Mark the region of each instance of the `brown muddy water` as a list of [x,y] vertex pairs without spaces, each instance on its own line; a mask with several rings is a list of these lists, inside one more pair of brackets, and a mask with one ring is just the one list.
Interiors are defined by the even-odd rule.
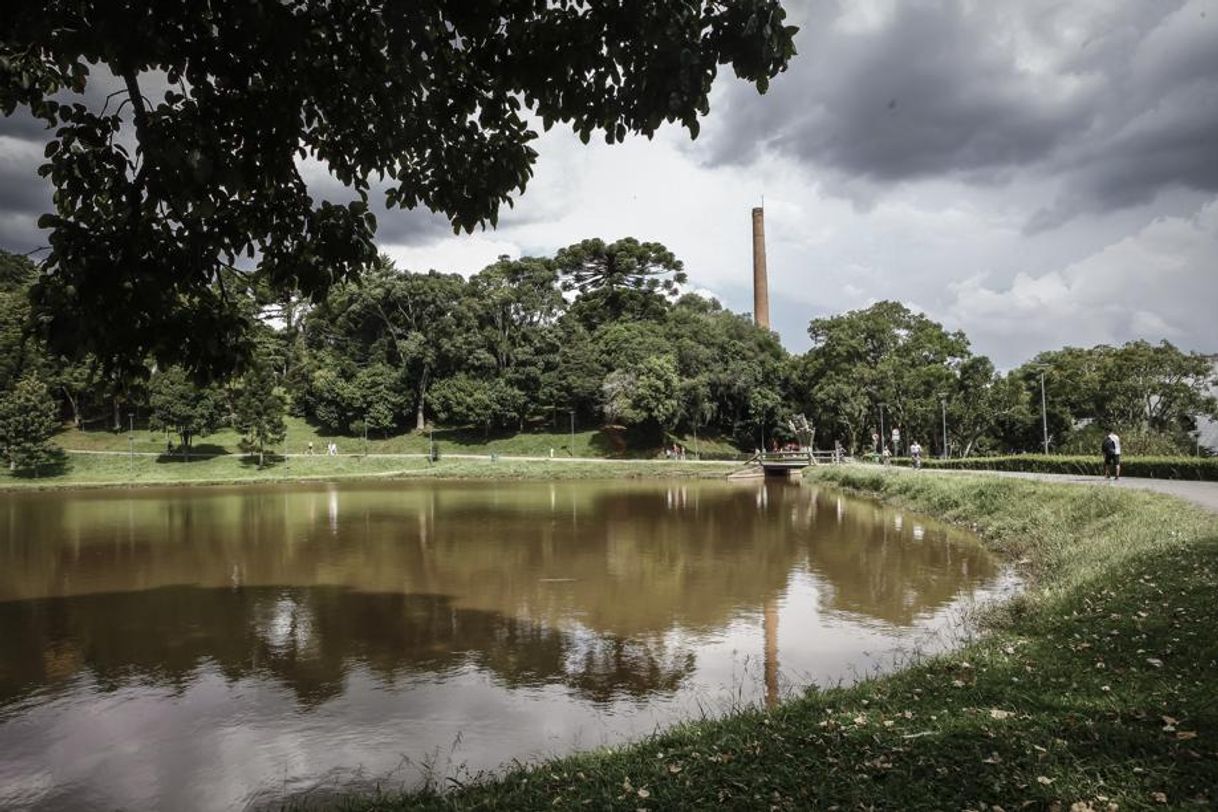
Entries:
[[638,482],[410,482],[0,494],[0,809],[233,809],[375,785],[390,788],[470,776],[505,764],[638,738],[672,723],[858,678],[953,642],[963,606],[1010,589],[1012,582],[971,537],[922,517],[813,487],[788,483]]

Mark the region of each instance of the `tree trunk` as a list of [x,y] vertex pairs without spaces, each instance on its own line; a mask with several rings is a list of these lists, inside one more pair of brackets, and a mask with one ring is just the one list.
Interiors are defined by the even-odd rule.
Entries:
[[61,387],[65,397],[68,401],[73,415],[73,421],[75,428],[79,429],[81,425],[81,419],[77,400],[73,398],[68,387],[66,386]]
[[116,394],[113,398],[113,401],[114,431],[118,432],[122,430],[120,403],[119,397]]
[[416,430],[420,432],[424,430],[425,426],[424,401],[428,382],[429,371],[425,368],[420,381],[416,418]]

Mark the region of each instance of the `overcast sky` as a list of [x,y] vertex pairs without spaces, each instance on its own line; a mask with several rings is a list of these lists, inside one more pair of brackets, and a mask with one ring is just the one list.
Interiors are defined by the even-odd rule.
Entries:
[[[1165,338],[1188,350],[1218,351],[1218,0],[951,2],[908,0],[787,0],[800,53],[764,97],[725,72],[715,86],[710,115],[697,142],[673,127],[651,141],[586,145],[558,127],[541,138],[535,179],[495,230],[454,238],[438,219],[422,213],[381,212],[381,247],[407,269],[475,272],[500,255],[545,255],[588,236],[662,241],[684,260],[692,288],[713,294],[732,310],[751,310],[750,209],[765,199],[772,321],[789,350],[806,350],[808,320],[894,298],[969,336],[975,349],[1007,368],[1046,348]],[[32,227],[49,196],[34,171],[42,155],[41,135],[24,121],[0,119],[0,246],[23,252],[46,242]],[[319,167],[308,168],[317,192],[334,188]]]

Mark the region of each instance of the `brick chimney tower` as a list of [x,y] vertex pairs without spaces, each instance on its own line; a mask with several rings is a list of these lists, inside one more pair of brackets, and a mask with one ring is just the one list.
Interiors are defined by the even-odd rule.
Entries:
[[755,324],[769,330],[770,324],[768,298],[768,286],[765,245],[764,218],[764,209],[760,207],[752,208],[753,270],[754,302],[753,312]]

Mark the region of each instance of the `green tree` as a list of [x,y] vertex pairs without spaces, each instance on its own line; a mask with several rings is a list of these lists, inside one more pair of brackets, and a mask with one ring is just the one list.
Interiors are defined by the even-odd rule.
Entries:
[[30,309],[28,294],[29,287],[36,275],[36,269],[29,259],[0,250],[0,388],[11,388],[33,364],[31,357],[34,343],[30,339]]
[[172,367],[153,376],[149,385],[150,427],[174,432],[178,435],[183,456],[185,460],[195,437],[208,435],[217,429],[224,417],[223,403],[219,393],[214,386],[201,386],[196,384],[182,367]]
[[560,411],[573,410],[583,419],[590,419],[600,414],[601,390],[608,361],[585,327],[574,319],[563,319],[557,328],[556,337],[558,344],[554,365],[542,375],[538,396],[538,404]]
[[[1008,426],[1027,421],[1031,414],[1031,402],[1027,392],[1018,379],[996,374],[992,362],[984,356],[974,356],[964,360],[959,366],[957,379],[947,398],[947,417],[952,447],[959,456],[967,457],[978,451],[1010,452],[1015,448],[1002,441],[1003,430]],[[914,425],[924,426],[927,421],[919,419]],[[921,439],[911,435],[908,440]]]
[[[1022,380],[1031,400],[1039,406],[1041,374],[1044,378],[1047,419],[1052,446],[1076,448],[1071,436],[1093,423],[1106,430],[1117,429],[1130,439],[1123,447],[1157,449],[1174,446],[1183,453],[1192,445],[1189,433],[1195,429],[1197,417],[1215,415],[1218,405],[1208,391],[1214,382],[1210,360],[1196,353],[1185,353],[1166,341],[1157,345],[1135,340],[1120,347],[1101,345],[1090,348],[1069,348],[1041,353],[1011,374]],[[1041,437],[1038,408],[1023,433],[1024,447],[1037,447]],[[1081,441],[1087,447],[1095,444]]]
[[[558,322],[566,309],[566,302],[559,288],[557,273],[550,261],[536,258],[513,260],[501,256],[500,260],[469,279],[468,293],[478,326],[480,342],[476,357],[471,357],[469,365],[485,366],[525,399],[531,407],[520,409],[521,426],[529,411],[536,412],[548,395],[541,394],[548,374],[555,369],[561,345]],[[491,359],[490,363],[483,362],[481,352]]]
[[244,375],[240,388],[233,400],[234,426],[243,434],[243,444],[247,450],[256,450],[258,454],[258,467],[263,468],[265,460],[265,450],[267,446],[282,443],[286,437],[286,425],[284,419],[284,402],[277,390],[275,377],[266,366],[256,366]]
[[360,405],[359,394],[353,384],[329,365],[323,365],[313,371],[308,380],[303,399],[307,406],[308,415],[323,427],[331,431],[348,432],[353,421],[359,419]]
[[428,395],[429,404],[438,419],[451,425],[482,425],[488,434],[492,427],[506,425],[519,419],[520,412],[526,407],[522,394],[501,379],[480,379],[462,374],[437,382]]
[[681,384],[674,359],[668,355],[652,355],[629,367],[617,369],[606,376],[603,386],[603,407],[606,417],[612,421],[620,421],[630,425],[645,425],[665,431],[672,430],[682,414]]
[[19,472],[32,471],[36,477],[40,468],[53,463],[61,452],[50,440],[59,426],[56,405],[44,384],[35,377],[24,377],[11,389],[0,395],[0,444],[11,471]]
[[708,425],[721,434],[734,436],[743,447],[755,447],[768,425],[771,430],[790,399],[783,396],[788,386],[788,357],[773,333],[756,326],[749,317],[724,310],[718,302],[687,293],[679,299],[665,319],[662,343],[675,353],[680,378],[687,385],[698,380],[705,387],[708,400],[702,402],[696,414],[691,408],[683,409],[689,428],[694,420],[706,416],[714,421]]
[[[416,430],[424,429],[426,397],[431,385],[482,358],[484,371],[494,367],[490,353],[480,353],[477,315],[465,280],[459,275],[434,272],[416,274],[399,271],[390,260],[382,257],[359,284],[340,285],[307,317],[306,342],[315,354],[310,363],[315,370],[327,370],[342,381],[354,380],[360,368],[380,363],[394,372],[390,378],[395,395],[407,399],[414,411]],[[349,400],[355,410],[343,420],[363,419],[358,393],[353,393]]]
[[608,245],[602,239],[589,239],[560,250],[553,261],[562,278],[563,289],[580,294],[572,308],[572,313],[591,329],[612,322],[627,319],[661,319],[668,308],[667,296],[676,296],[679,285],[687,280],[682,263],[663,245],[653,242],[641,243],[633,238],[624,238]]
[[[43,172],[55,187],[56,212],[41,219],[52,244],[39,298],[56,350],[90,352],[109,366],[130,358],[230,367],[250,323],[231,306],[231,290],[249,280],[234,258],[257,257],[256,276],[272,287],[320,297],[333,282],[351,279],[376,259],[370,177],[389,178],[384,199],[387,206],[440,212],[459,230],[497,222],[499,207],[524,190],[537,157],[531,120],[570,125],[586,143],[596,131],[612,144],[633,133],[651,136],[665,122],[679,122],[696,137],[718,66],[727,64],[763,92],[794,54],[793,35],[778,0],[698,0],[692,3],[554,3],[531,0],[413,0],[307,0],[155,5],[71,0],[11,0],[0,23],[0,111],[27,110],[51,131]],[[296,167],[301,156],[321,160],[354,201],[316,203]],[[122,103],[94,91],[98,104],[84,104],[91,81],[109,74],[122,86]],[[163,77],[167,89],[153,93],[149,86]]]
[[817,436],[827,440],[840,436],[851,451],[870,446],[870,432],[879,430],[880,403],[885,405],[885,433],[898,425],[905,436],[931,437],[938,433],[934,429],[940,397],[959,390],[959,366],[971,356],[968,341],[961,331],[947,332],[941,325],[899,303],[888,301],[860,310],[812,321],[808,329],[813,345],[797,367],[799,396],[813,422],[827,430]]

